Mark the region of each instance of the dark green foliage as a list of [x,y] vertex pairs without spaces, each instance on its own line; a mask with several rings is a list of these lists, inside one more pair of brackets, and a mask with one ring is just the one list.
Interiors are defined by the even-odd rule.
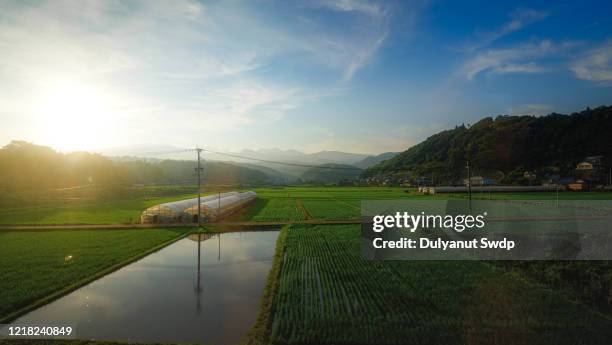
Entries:
[[466,176],[465,165],[468,160],[473,168],[473,173],[493,177],[504,177],[503,183],[523,183],[523,171],[535,171],[540,176],[555,173],[564,176],[571,175],[576,164],[587,156],[602,155],[610,159],[612,153],[612,107],[598,107],[569,115],[551,114],[543,117],[527,116],[499,116],[495,118],[484,118],[470,127],[462,126],[436,134],[391,159],[382,162],[364,172],[363,177],[370,177],[379,175],[388,176],[395,174],[403,174],[408,177],[429,176],[433,173],[438,183],[457,183]]
[[129,174],[126,168],[98,154],[79,152],[64,154],[57,152],[48,147],[40,146],[21,141],[14,141],[0,149],[0,190],[7,192],[30,190],[43,190],[47,189],[88,185],[111,186],[118,186],[129,182]]
[[387,152],[374,156],[369,156],[365,158],[361,161],[354,164],[357,167],[364,169],[368,168],[377,164],[381,162],[392,158],[399,154],[398,152]]

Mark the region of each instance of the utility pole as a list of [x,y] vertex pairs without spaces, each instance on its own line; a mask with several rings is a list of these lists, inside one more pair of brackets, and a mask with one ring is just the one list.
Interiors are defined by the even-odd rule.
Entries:
[[202,149],[196,147],[197,155],[197,166],[198,188],[198,227],[201,227],[201,172],[202,170],[200,161]]

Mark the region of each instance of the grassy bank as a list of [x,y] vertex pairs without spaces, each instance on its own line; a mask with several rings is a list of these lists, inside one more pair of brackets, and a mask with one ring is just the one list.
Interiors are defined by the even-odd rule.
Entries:
[[28,232],[0,232],[0,288],[0,323],[38,306],[42,305],[82,285],[116,269],[179,238],[187,230],[146,229],[148,230],[99,230]]
[[[59,340],[37,339],[10,339],[12,340],[4,339],[0,339],[0,345],[141,345],[141,343],[116,342],[110,341],[81,340],[65,340],[63,339]],[[160,345],[162,344],[156,343],[150,343],[149,345]],[[168,345],[167,343],[164,344]]]
[[529,344],[606,344],[612,335],[612,320],[578,304],[569,302],[558,293],[527,281],[518,276],[481,262],[440,262],[368,261],[361,258],[359,226],[294,226],[284,230],[282,246],[278,251],[259,319],[246,343],[253,344],[388,344],[406,343],[437,344],[492,343]]
[[[51,340],[47,339],[0,339],[0,345],[142,345],[142,343],[134,342],[117,342],[113,341],[91,340],[86,340],[72,339],[68,340],[62,339]],[[149,343],[145,345],[171,345],[168,343]],[[189,345],[187,344],[180,344],[176,343],[175,345]],[[201,343],[197,345],[206,345]]]
[[277,240],[273,264],[269,274],[264,293],[262,297],[261,304],[257,319],[255,324],[241,342],[246,345],[262,345],[267,343],[269,337],[274,315],[274,297],[276,296],[279,286],[283,260],[285,253],[285,244],[290,226],[286,226],[281,231]]

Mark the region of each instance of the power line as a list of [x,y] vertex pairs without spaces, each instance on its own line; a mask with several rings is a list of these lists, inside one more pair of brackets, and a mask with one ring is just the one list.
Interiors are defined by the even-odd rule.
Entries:
[[362,171],[363,169],[355,167],[328,166],[320,165],[316,165],[297,163],[285,162],[272,160],[262,159],[251,157],[234,154],[214,151],[207,149],[203,149],[205,152],[237,158],[255,161],[268,163],[281,165],[301,167],[312,168],[326,169],[333,170],[343,170]]
[[[159,155],[172,154],[190,152],[192,152],[196,149],[182,149],[180,150],[168,151],[148,152],[138,152],[134,151],[134,155],[136,156],[153,155]],[[122,155],[125,156],[131,156],[128,154],[126,155]]]

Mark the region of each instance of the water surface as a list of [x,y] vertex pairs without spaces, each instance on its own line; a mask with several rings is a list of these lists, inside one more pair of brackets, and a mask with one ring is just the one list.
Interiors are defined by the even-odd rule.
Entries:
[[[192,235],[75,291],[16,320],[16,324],[44,325],[48,323],[74,325],[77,338],[88,339],[120,340],[140,342],[173,342],[178,343],[237,344],[255,321],[264,287],[272,262],[278,231],[248,232],[226,233],[212,237],[201,235],[199,243],[196,235]],[[198,245],[200,262],[198,275]]]

